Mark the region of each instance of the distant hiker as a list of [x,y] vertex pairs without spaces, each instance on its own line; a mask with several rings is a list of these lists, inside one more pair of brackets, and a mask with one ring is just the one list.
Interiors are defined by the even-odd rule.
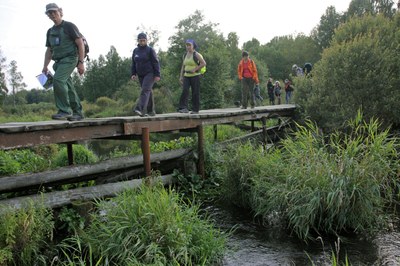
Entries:
[[295,63],[292,67],[292,75],[295,76],[303,76],[304,74],[302,68],[298,66]]
[[291,83],[288,79],[285,79],[284,84],[285,82],[285,94],[286,104],[289,104],[290,102],[290,100],[292,96],[292,94],[294,90],[294,88]]
[[274,90],[275,98],[277,99],[278,105],[281,104],[281,88],[280,83],[279,81],[275,81]]
[[260,88],[258,84],[256,84],[253,90],[254,91],[254,95],[255,99],[254,100],[256,103],[258,99],[259,100],[261,105],[262,105],[263,97],[262,98]]
[[85,48],[82,36],[75,24],[62,20],[63,14],[62,8],[59,8],[57,4],[53,3],[46,4],[45,14],[54,22],[54,26],[48,29],[46,37],[46,50],[44,58],[44,63],[42,73],[47,75],[48,71],[48,66],[51,60],[54,60],[53,68],[55,72],[53,78],[53,83],[55,103],[58,112],[52,116],[52,119],[59,120],[64,120],[75,121],[84,119],[82,110],[82,106],[78,95],[73,85],[71,75],[76,67],[80,75],[83,75],[85,71],[84,61],[85,53]]
[[274,87],[272,78],[269,78],[267,84],[267,92],[269,97],[269,101],[270,105],[274,105],[275,103]]
[[134,113],[140,116],[155,116],[155,107],[153,91],[152,91],[154,83],[160,81],[160,66],[158,58],[156,53],[154,49],[147,45],[147,35],[143,32],[138,34],[137,39],[138,44],[134,50],[132,56],[131,79],[135,81],[138,77],[141,88],[141,92],[135,108],[134,106]]
[[303,70],[305,75],[306,75],[306,76],[310,74],[312,70],[312,64],[310,63],[305,63]]
[[239,79],[242,85],[242,109],[246,109],[248,104],[248,100],[250,99],[251,108],[255,107],[254,86],[254,84],[259,85],[258,73],[257,70],[256,65],[253,60],[250,59],[247,51],[242,51],[242,58],[238,66],[238,71],[237,69]]
[[183,86],[182,92],[179,103],[178,112],[183,113],[188,113],[189,111],[188,105],[189,97],[189,89],[192,88],[192,109],[191,114],[198,114],[200,109],[200,78],[202,74],[201,71],[207,65],[202,55],[196,51],[197,47],[196,43],[193,39],[189,39],[185,41],[186,48],[186,52],[183,58],[183,61],[180,73],[180,82]]

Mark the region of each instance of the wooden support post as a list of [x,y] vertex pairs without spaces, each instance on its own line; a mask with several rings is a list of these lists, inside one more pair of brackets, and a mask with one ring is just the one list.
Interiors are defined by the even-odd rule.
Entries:
[[73,165],[74,163],[73,152],[73,148],[72,143],[67,143],[67,149],[68,163],[69,165]]
[[251,123],[251,132],[254,132],[255,131],[254,120],[252,120]]
[[143,129],[142,127],[142,145],[141,145],[143,157],[143,161],[145,172],[145,173],[147,177],[151,175],[151,170],[150,151],[150,144],[149,129],[148,127],[144,127]]
[[262,125],[262,144],[265,151],[266,149],[267,142],[267,138],[266,121],[266,117],[262,117],[261,119]]
[[213,125],[214,139],[214,141],[217,141],[218,136],[217,135],[218,131],[217,130],[217,125]]
[[198,167],[198,171],[201,177],[204,178],[205,178],[205,174],[204,157],[204,136],[203,127],[204,126],[200,125],[198,127],[197,125],[198,141],[198,148],[199,156]]

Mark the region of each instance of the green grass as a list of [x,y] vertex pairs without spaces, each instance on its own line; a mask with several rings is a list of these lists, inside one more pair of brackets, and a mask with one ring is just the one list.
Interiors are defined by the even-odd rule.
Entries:
[[[96,262],[103,260],[107,261],[112,265],[207,265],[220,259],[224,251],[226,238],[224,234],[214,227],[208,217],[199,215],[199,206],[195,204],[187,204],[174,191],[164,189],[160,184],[153,187],[143,186],[136,190],[127,190],[109,201],[98,201],[99,212],[93,215],[91,224],[73,245],[63,245],[74,252],[73,254],[65,252],[70,255],[65,261],[74,260],[81,261],[90,260]],[[77,248],[77,243],[85,246]],[[83,258],[90,253],[90,258]]]
[[372,233],[385,226],[390,219],[390,207],[399,201],[395,191],[399,184],[398,173],[400,169],[397,155],[398,140],[390,136],[388,130],[380,131],[380,124],[375,120],[365,123],[360,113],[355,120],[349,122],[347,132],[343,133],[336,132],[329,136],[324,136],[315,124],[309,123],[298,127],[291,137],[282,141],[281,147],[272,149],[265,153],[249,144],[242,146],[232,146],[224,156],[224,160],[219,166],[223,179],[222,186],[225,197],[239,205],[249,207],[268,224],[268,217],[278,214],[294,234],[305,241],[312,239],[314,235],[329,234],[337,235],[344,231],[350,231],[358,233]]

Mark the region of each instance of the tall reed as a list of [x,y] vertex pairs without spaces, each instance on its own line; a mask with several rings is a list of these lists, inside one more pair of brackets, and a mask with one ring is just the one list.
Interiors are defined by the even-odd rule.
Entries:
[[[109,201],[99,201],[97,205],[100,212],[92,216],[92,223],[76,243],[83,243],[87,248],[81,250],[91,250],[91,261],[107,261],[112,265],[208,265],[220,259],[223,253],[226,239],[222,232],[214,228],[210,220],[206,217],[201,217],[199,213],[199,206],[195,204],[188,205],[173,191],[164,189],[161,185],[151,186],[143,186],[136,190],[126,190],[115,198]],[[76,256],[79,262],[83,260],[81,254]]]
[[391,213],[386,209],[398,200],[395,189],[399,186],[398,140],[390,137],[388,129],[380,131],[380,124],[377,120],[363,121],[361,112],[355,119],[348,122],[346,133],[337,132],[325,137],[314,123],[307,122],[305,126],[298,125],[292,136],[282,141],[281,148],[275,148],[263,154],[259,149],[254,149],[250,144],[240,147],[234,147],[225,156],[224,186],[228,197],[240,204],[248,204],[256,214],[262,217],[267,222],[270,217],[277,214],[286,221],[289,228],[301,239],[307,240],[316,234],[338,234],[346,230],[356,232],[370,233],[385,226]]

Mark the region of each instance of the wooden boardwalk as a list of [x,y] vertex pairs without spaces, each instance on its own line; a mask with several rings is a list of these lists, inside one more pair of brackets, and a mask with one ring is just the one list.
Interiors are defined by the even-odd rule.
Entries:
[[[41,173],[28,173],[14,176],[0,177],[0,192],[23,191],[30,188],[37,189],[55,184],[101,179],[104,174],[114,171],[116,175],[105,183],[100,182],[95,186],[71,189],[66,191],[53,191],[49,193],[28,195],[19,197],[0,200],[0,214],[3,207],[12,206],[19,209],[28,201],[34,201],[43,202],[46,206],[54,208],[69,204],[76,200],[89,200],[95,198],[112,196],[128,187],[136,187],[143,183],[142,179],[131,179],[130,174],[139,170],[144,171],[145,176],[151,176],[151,163],[157,161],[166,156],[170,158],[181,158],[188,151],[169,151],[164,154],[155,154],[150,157],[150,145],[149,136],[151,132],[164,132],[184,130],[197,131],[198,144],[197,173],[205,178],[204,163],[204,139],[203,126],[214,125],[215,134],[217,134],[216,126],[221,124],[238,123],[245,121],[261,121],[264,140],[267,133],[266,122],[269,118],[289,118],[294,116],[296,105],[277,105],[275,106],[264,106],[245,110],[237,108],[205,110],[201,110],[199,114],[194,115],[190,114],[173,113],[161,114],[154,117],[139,117],[135,116],[88,119],[73,122],[65,121],[53,121],[6,123],[0,124],[0,148],[4,150],[57,143],[67,144],[69,164],[73,165],[73,144],[80,141],[95,139],[142,139],[142,162],[137,158],[124,158],[106,161],[91,165],[70,166]],[[171,173],[167,172],[158,178],[165,184],[171,183],[173,179]],[[127,170],[125,172],[120,170],[122,168]]]
[[74,122],[50,120],[52,121],[6,123],[0,124],[0,148],[4,150],[57,143],[73,143],[80,141],[94,139],[127,139],[142,136],[144,128],[148,132],[166,132],[180,130],[188,130],[192,129],[196,130],[199,126],[225,124],[246,121],[252,121],[271,118],[282,117],[293,117],[296,105],[282,105],[266,106],[262,106],[251,109],[242,109],[238,108],[220,109],[202,110],[196,115],[189,114],[173,113],[159,114],[154,117],[141,117],[135,116],[100,118],[90,118]]

